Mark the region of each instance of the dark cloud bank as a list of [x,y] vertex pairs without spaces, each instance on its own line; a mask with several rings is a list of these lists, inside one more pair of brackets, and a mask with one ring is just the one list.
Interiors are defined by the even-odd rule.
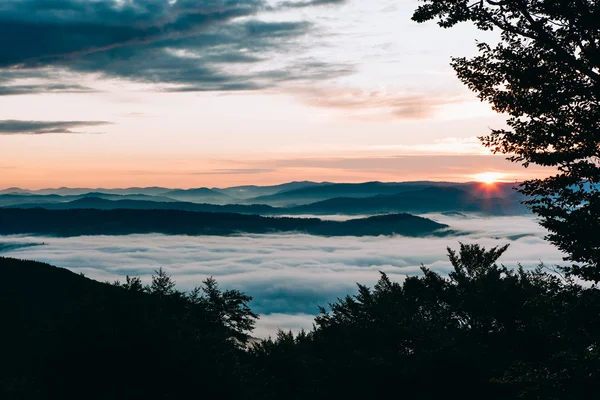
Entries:
[[57,70],[86,73],[99,73],[106,77],[123,78],[134,81],[167,84],[162,90],[177,91],[226,91],[249,90],[275,86],[283,82],[310,80],[328,78],[349,72],[349,66],[329,64],[310,59],[296,59],[293,63],[274,69],[255,72],[226,72],[227,67],[251,65],[267,59],[274,54],[288,53],[293,55],[299,51],[296,39],[310,32],[315,28],[305,21],[267,22],[260,19],[261,15],[283,9],[334,5],[344,2],[339,0],[320,0],[285,2],[274,9],[261,0],[135,0],[127,1],[105,0],[98,1],[78,0],[0,0],[0,95],[63,91],[87,91],[85,87],[74,85],[26,85],[10,84],[13,79],[27,77],[47,77]]
[[[12,120],[0,120],[0,135],[15,135],[26,134],[30,135],[53,134],[70,134],[85,133],[78,130],[81,128],[106,125],[111,123],[104,121],[34,121]],[[72,130],[77,128],[77,131]]]

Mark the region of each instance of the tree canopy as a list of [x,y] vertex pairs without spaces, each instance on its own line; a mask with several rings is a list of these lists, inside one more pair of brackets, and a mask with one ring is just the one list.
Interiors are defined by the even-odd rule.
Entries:
[[203,286],[186,293],[179,291],[165,270],[158,269],[147,286],[138,277],[111,284],[96,282],[62,269],[35,262],[0,258],[0,269],[5,284],[0,292],[0,310],[4,324],[0,334],[0,399],[136,399],[153,400],[210,397],[226,399],[345,399],[382,398],[396,392],[407,398],[430,399],[447,398],[504,400],[517,398],[554,400],[585,399],[600,389],[600,290],[545,272],[542,266],[532,271],[497,264],[506,247],[489,249],[465,243],[458,251],[447,250],[452,268],[447,278],[423,266],[421,274],[396,282],[383,273],[373,288],[358,284],[357,291],[322,308],[310,331],[296,334],[280,331],[276,337],[251,345],[247,342],[257,316],[249,309],[249,297],[235,290],[221,290],[213,279],[206,280]]
[[600,295],[596,288],[585,289],[573,282],[545,272],[542,267],[532,271],[498,265],[497,260],[507,247],[488,249],[476,245],[462,245],[459,251],[448,250],[453,270],[447,279],[423,266],[422,276],[407,277],[403,283],[394,282],[384,273],[373,289],[359,284],[357,295],[338,300],[316,318],[314,329],[295,336],[282,331],[275,339],[263,342],[251,349],[255,357],[252,372],[263,381],[261,398],[318,399],[343,398],[382,398],[395,390],[400,397],[424,399],[454,398],[469,399],[582,399],[597,390],[600,373],[599,343],[600,333]]
[[412,16],[417,23],[435,19],[442,28],[449,28],[461,22],[470,22],[482,30],[496,30],[501,33],[498,44],[478,43],[479,54],[472,58],[457,57],[452,59],[452,65],[461,81],[477,94],[481,100],[490,103],[496,111],[506,114],[508,129],[494,129],[487,135],[480,137],[481,141],[495,153],[506,154],[511,161],[521,163],[526,167],[532,164],[554,168],[557,172],[546,179],[535,179],[524,182],[519,190],[530,197],[526,204],[542,218],[541,224],[550,230],[549,240],[568,254],[567,260],[576,264],[565,268],[567,272],[594,281],[600,281],[600,235],[590,233],[598,231],[600,220],[600,0],[419,0],[421,4]]

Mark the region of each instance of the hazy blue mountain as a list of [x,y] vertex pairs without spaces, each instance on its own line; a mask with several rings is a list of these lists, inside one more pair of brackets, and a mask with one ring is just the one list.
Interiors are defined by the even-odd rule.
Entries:
[[377,182],[355,183],[331,183],[295,189],[250,199],[254,203],[261,203],[280,206],[291,205],[301,205],[341,197],[365,198],[380,195],[392,195],[405,192],[421,190],[432,187],[437,188],[454,188],[461,189],[477,197],[508,197],[516,192],[512,189],[515,183],[498,183],[491,186],[476,182],[461,183],[418,181],[414,182]]
[[513,183],[495,183],[492,185],[483,184],[479,182],[469,182],[465,183],[457,183],[446,187],[453,187],[461,189],[477,197],[482,197],[487,198],[491,197],[498,198],[505,198],[517,195],[522,196],[514,189],[517,184]]
[[79,195],[65,195],[49,194],[45,195],[33,194],[0,194],[0,207],[5,206],[18,206],[25,205],[29,208],[34,205],[44,208],[46,204],[60,203],[64,203],[83,198],[91,197],[107,199],[122,200],[143,200],[157,202],[175,202],[176,200],[162,196],[153,196],[141,194],[133,194],[127,195],[111,194],[95,192],[90,192]]
[[295,189],[264,196],[260,196],[250,199],[254,203],[259,203],[279,206],[302,205],[340,197],[363,198],[381,195],[393,195],[405,192],[414,191],[430,188],[455,188],[463,190],[477,197],[506,197],[511,195],[515,192],[512,188],[514,183],[499,183],[492,186],[476,182],[461,183],[417,181],[415,182],[377,182],[355,183],[331,183]]
[[317,218],[280,218],[241,214],[193,212],[176,210],[132,210],[128,209],[108,210],[83,209],[67,210],[27,209],[3,208],[0,212],[0,234],[32,234],[66,236],[93,235],[118,235],[152,233],[196,235],[228,235],[238,233],[252,233],[256,234],[294,232],[328,236],[398,235],[419,236],[448,234],[443,229],[448,227],[428,219],[406,214],[381,216],[345,221],[324,221]]
[[204,188],[179,189],[168,191],[161,195],[181,201],[186,201],[202,203],[213,203],[217,204],[236,203],[235,198],[219,191],[202,187]]
[[0,207],[2,206],[17,205],[22,203],[26,203],[33,204],[38,203],[42,204],[58,202],[65,201],[63,197],[55,194],[49,195],[42,195],[20,194],[0,194]]
[[404,190],[413,190],[426,187],[426,184],[416,183],[394,183],[372,182],[364,183],[333,183],[290,190],[266,196],[259,196],[250,200],[255,203],[261,203],[280,206],[285,205],[299,205],[339,197],[369,197],[381,194],[395,194]]
[[160,195],[173,189],[158,187],[146,187],[116,188],[112,189],[100,188],[74,188],[62,187],[60,188],[51,188],[36,190],[30,190],[29,192],[33,194],[43,195],[46,194],[56,194],[65,196],[68,195],[84,195],[88,193],[120,194],[121,195],[137,194],[154,195]]
[[109,200],[138,200],[142,201],[163,202],[175,202],[178,200],[164,196],[157,195],[137,194],[117,194],[97,192],[90,192],[84,194],[80,196],[74,196],[77,198],[99,198]]
[[267,186],[259,186],[255,185],[237,186],[225,188],[214,188],[212,189],[240,199],[248,199],[261,196],[266,196],[307,187],[312,187],[330,184],[327,182],[320,182],[322,183],[307,181],[296,181],[277,185]]
[[466,191],[452,187],[429,187],[424,189],[391,195],[380,195],[363,198],[340,197],[291,208],[287,211],[298,214],[371,214],[404,212],[417,213],[440,212],[474,212],[497,215],[526,213],[526,209],[514,198],[486,198],[478,197]]
[[516,201],[523,200],[523,196],[513,190],[514,183],[501,183],[490,185],[474,182],[462,183],[421,181],[417,182],[407,182],[323,183],[304,181],[268,186],[241,186],[219,189],[215,188],[171,189],[156,187],[144,188],[102,189],[63,188],[32,191],[15,188],[6,189],[0,192],[0,206],[65,202],[85,197],[97,197],[112,200],[143,200],[158,202],[187,202],[217,204],[264,204],[281,207],[299,206],[332,199],[347,198],[366,198],[381,195],[394,195],[407,192],[412,192],[430,188],[453,188],[460,189],[478,198],[507,198]]
[[[328,215],[337,214],[355,214],[422,213],[439,212],[448,213],[473,212],[491,215],[511,215],[527,213],[526,208],[520,204],[522,196],[516,192],[505,198],[478,196],[464,190],[449,186],[443,187],[430,186],[423,189],[406,191],[392,195],[380,195],[363,198],[339,197],[296,207],[275,207],[263,204],[213,204],[175,201],[165,202],[146,200],[128,200],[128,196],[108,195],[101,197],[81,197],[71,201],[64,201],[68,196],[33,196],[3,195],[11,199],[18,197],[19,201],[2,200],[4,196],[0,196],[0,206],[15,208],[41,208],[58,210],[79,209],[97,209],[110,210],[115,209],[176,210],[267,215],[306,214]],[[48,197],[52,201],[44,202],[39,200]],[[468,185],[462,187],[469,189]],[[31,202],[26,200],[37,200]]]
[[164,202],[137,200],[113,200],[96,197],[86,197],[67,202],[39,204],[40,203],[21,204],[6,207],[15,208],[41,208],[53,210],[86,209],[113,210],[113,209],[176,210],[204,212],[218,212],[248,214],[283,214],[285,211],[266,205],[235,205],[237,204],[223,205],[174,201],[168,202]]
[[27,194],[31,192],[17,187],[11,187],[9,188],[8,188],[0,190],[0,194]]

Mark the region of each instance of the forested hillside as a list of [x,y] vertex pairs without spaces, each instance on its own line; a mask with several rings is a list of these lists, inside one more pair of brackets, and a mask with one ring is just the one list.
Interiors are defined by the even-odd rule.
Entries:
[[201,395],[235,399],[314,399],[384,397],[392,385],[409,398],[436,399],[443,397],[470,399],[580,399],[598,390],[600,375],[600,292],[595,286],[586,288],[540,268],[534,271],[512,270],[495,263],[505,248],[486,250],[475,245],[463,245],[459,252],[448,252],[454,269],[447,279],[423,267],[422,275],[408,278],[402,283],[392,281],[384,274],[372,290],[359,284],[357,293],[322,309],[313,330],[295,335],[285,332],[258,344],[246,345],[256,318],[249,307],[251,299],[238,291],[222,291],[212,278],[204,282],[204,286],[189,293],[178,292],[173,281],[160,269],[146,287],[139,279],[127,277],[126,282],[100,283],[47,264],[1,258],[0,267],[5,283],[0,302],[7,329],[2,329],[3,357],[1,362],[0,397],[18,399],[74,398],[101,399],[176,399]]

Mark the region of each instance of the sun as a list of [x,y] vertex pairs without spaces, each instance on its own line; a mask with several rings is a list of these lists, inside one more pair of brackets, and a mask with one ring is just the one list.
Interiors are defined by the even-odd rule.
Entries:
[[483,172],[485,173],[481,173],[473,175],[476,181],[484,183],[488,185],[492,185],[498,182],[503,176],[503,174],[495,172]]

